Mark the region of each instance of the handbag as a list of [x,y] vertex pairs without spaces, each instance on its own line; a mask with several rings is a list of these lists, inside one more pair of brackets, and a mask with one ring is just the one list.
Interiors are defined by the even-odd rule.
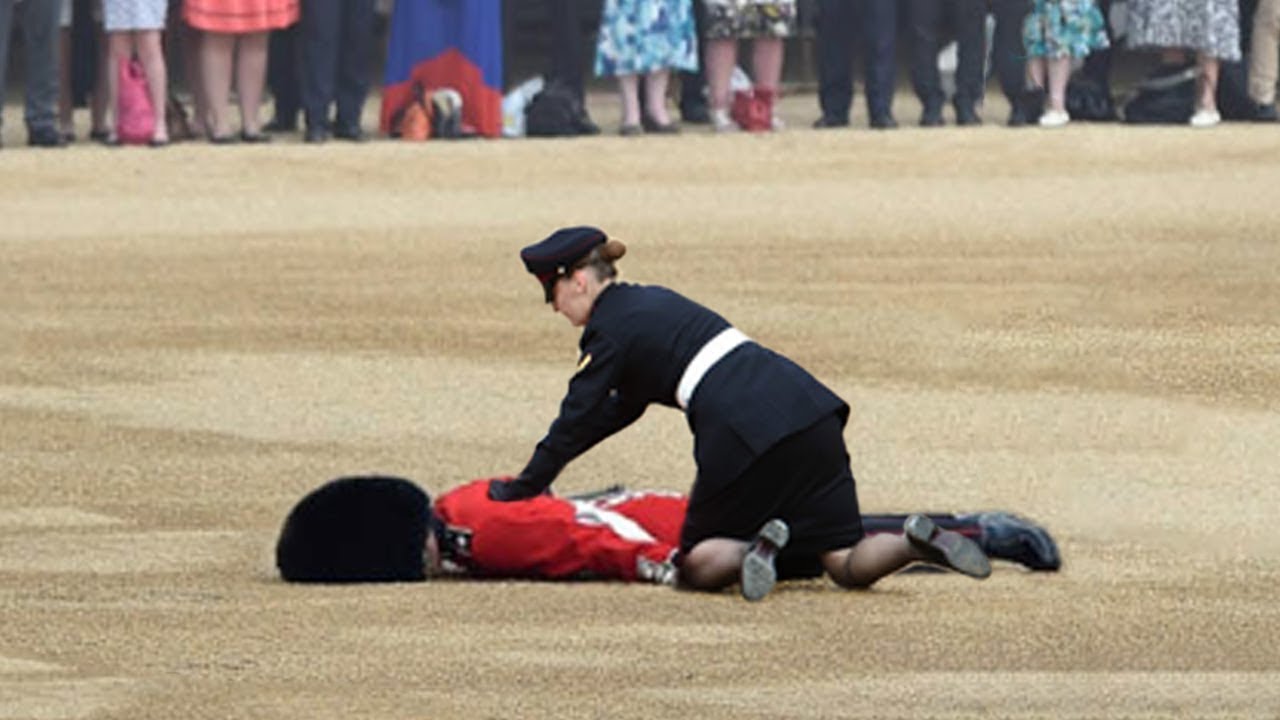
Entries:
[[155,130],[155,111],[151,102],[146,74],[141,62],[135,57],[120,60],[118,69],[116,134],[120,142],[126,144],[147,144],[153,138]]

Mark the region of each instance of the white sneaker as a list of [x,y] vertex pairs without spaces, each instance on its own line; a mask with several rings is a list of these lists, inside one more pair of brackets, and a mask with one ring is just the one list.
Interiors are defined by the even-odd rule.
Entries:
[[712,109],[710,114],[713,130],[718,133],[736,132],[741,129],[731,118],[727,109]]
[[1070,121],[1070,116],[1066,111],[1049,109],[1043,112],[1038,121],[1039,126],[1047,128],[1056,128],[1066,126]]
[[1204,128],[1216,126],[1221,122],[1221,117],[1218,111],[1205,109],[1197,109],[1189,121],[1190,127]]

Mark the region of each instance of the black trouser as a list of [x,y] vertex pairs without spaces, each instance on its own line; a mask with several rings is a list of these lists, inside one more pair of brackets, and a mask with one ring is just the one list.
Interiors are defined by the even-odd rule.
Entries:
[[301,24],[302,59],[302,96],[308,127],[324,129],[329,128],[329,107],[336,103],[336,124],[339,129],[350,130],[359,127],[363,105],[367,95],[369,66],[374,34],[374,0],[308,0],[303,5]]
[[996,22],[992,41],[992,63],[1003,93],[1011,101],[1017,100],[1026,86],[1026,53],[1022,34],[1025,19],[1031,8],[1031,0],[990,0],[990,8]]
[[836,121],[847,121],[853,95],[853,46],[862,48],[866,98],[869,114],[873,118],[890,115],[896,79],[895,45],[897,16],[897,0],[818,0],[817,37],[819,53],[819,101],[823,116]]
[[549,82],[555,82],[572,90],[580,100],[583,98],[584,88],[583,65],[584,61],[583,46],[583,37],[580,7],[582,0],[550,0],[550,14],[552,37],[547,78]]
[[301,81],[298,70],[298,24],[286,28],[272,31],[269,38],[267,73],[267,82],[274,99],[274,120],[291,126],[296,123],[298,113],[301,108]]
[[695,23],[695,31],[699,39],[698,46],[698,70],[691,72],[685,71],[679,72],[680,86],[680,98],[679,105],[683,114],[699,106],[705,107],[707,103],[705,89],[706,85],[705,74],[705,43],[701,40],[704,36],[705,28],[705,7],[702,0],[693,0],[693,7]]
[[957,107],[972,108],[982,96],[984,74],[985,46],[984,24],[986,9],[985,0],[910,0],[909,12],[913,38],[912,59],[912,78],[915,92],[927,110],[940,108],[945,99],[938,67],[938,53],[943,44],[943,29],[949,25],[958,43],[955,102]]

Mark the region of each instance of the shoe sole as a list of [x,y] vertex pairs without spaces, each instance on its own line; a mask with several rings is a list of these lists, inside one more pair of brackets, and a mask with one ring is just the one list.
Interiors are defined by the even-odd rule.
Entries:
[[986,579],[992,572],[990,561],[977,543],[962,535],[953,531],[939,530],[934,522],[924,515],[912,515],[904,522],[904,533],[910,542],[924,553],[928,561],[951,569],[975,579]]
[[740,572],[741,594],[748,601],[758,601],[767,595],[776,584],[777,576],[774,561],[779,550],[785,546],[789,539],[789,529],[785,522],[779,519],[772,519],[761,528],[743,559]]

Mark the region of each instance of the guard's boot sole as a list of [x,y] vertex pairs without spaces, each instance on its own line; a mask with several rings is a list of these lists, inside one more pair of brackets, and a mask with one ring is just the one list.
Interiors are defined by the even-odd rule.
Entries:
[[931,519],[923,515],[910,515],[904,523],[904,533],[910,542],[926,556],[927,561],[956,571],[962,574],[978,579],[983,579],[991,575],[991,563],[978,544],[972,540],[954,531],[940,530]]
[[776,584],[777,576],[775,561],[778,551],[786,545],[789,539],[789,528],[783,520],[775,518],[767,522],[758,532],[743,559],[740,572],[741,594],[747,601],[758,601],[767,595]]

